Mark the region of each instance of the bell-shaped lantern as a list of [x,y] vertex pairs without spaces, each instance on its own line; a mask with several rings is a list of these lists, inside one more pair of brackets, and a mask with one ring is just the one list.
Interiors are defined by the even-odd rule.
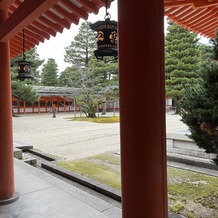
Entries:
[[33,63],[34,62],[26,61],[25,49],[25,45],[24,30],[23,31],[23,59],[21,60],[16,61],[12,64],[17,65],[18,77],[18,79],[22,80],[29,79],[33,79],[33,76],[31,74],[31,67]]
[[26,61],[25,58],[21,59],[23,60],[16,61],[13,63],[17,65],[18,75],[18,79],[22,80],[27,79],[33,79],[33,76],[31,74],[31,66],[33,63],[34,62]]
[[118,40],[117,31],[117,21],[112,21],[110,20],[111,16],[110,15],[107,11],[107,0],[106,2],[106,10],[105,21],[97,21],[96,23],[90,24],[90,28],[95,31],[97,31],[97,50],[95,51],[94,52],[97,59],[103,59],[104,56],[113,56],[116,60],[118,55],[117,44]]

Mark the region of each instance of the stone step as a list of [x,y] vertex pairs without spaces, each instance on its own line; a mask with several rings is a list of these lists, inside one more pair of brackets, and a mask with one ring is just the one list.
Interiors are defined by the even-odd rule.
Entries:
[[22,159],[22,150],[18,148],[14,147],[14,157],[17,159]]
[[27,164],[35,166],[37,163],[37,162],[36,158],[30,157],[26,159],[23,159],[23,162],[27,163]]

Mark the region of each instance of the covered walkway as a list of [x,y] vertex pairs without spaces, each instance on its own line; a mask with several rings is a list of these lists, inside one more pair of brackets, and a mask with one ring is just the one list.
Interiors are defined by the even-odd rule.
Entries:
[[20,199],[12,204],[0,206],[0,218],[10,218],[14,217],[27,218],[81,218],[121,218],[121,204],[102,195],[94,193],[91,191],[83,190],[76,185],[68,184],[68,183],[29,165],[19,160],[15,160],[15,187],[20,193]]
[[[167,195],[166,151],[165,106],[165,83],[164,60],[164,13],[178,23],[194,31],[196,26],[196,32],[203,34],[208,37],[213,37],[218,23],[217,17],[218,7],[218,0],[154,0],[146,1],[118,0],[119,56],[119,69],[120,111],[121,124],[120,128],[121,138],[122,197],[122,217],[127,218],[168,218]],[[25,28],[26,35],[26,49],[30,49],[51,36],[55,36],[57,32],[62,32],[63,28],[69,28],[72,23],[77,24],[80,18],[88,19],[88,12],[97,14],[100,7],[112,1],[98,0],[5,0],[0,0],[0,64],[1,68],[0,91],[0,107],[5,109],[0,111],[0,186],[0,203],[13,198],[15,191],[13,151],[13,139],[10,70],[10,59],[22,53],[22,33]],[[140,112],[140,119],[135,119],[134,113],[135,109],[135,102],[139,102],[137,107],[145,109]],[[22,187],[16,187],[16,191],[21,191],[17,189]],[[67,210],[72,210],[70,205]]]

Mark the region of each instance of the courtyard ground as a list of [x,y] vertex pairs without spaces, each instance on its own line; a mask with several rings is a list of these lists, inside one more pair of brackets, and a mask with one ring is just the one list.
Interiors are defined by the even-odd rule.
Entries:
[[[23,143],[34,146],[33,148],[43,152],[51,154],[63,159],[70,160],[75,160],[110,151],[119,151],[120,140],[119,127],[120,127],[119,123],[96,123],[76,121],[70,121],[66,118],[74,117],[74,113],[58,113],[56,118],[52,118],[52,114],[48,113],[42,113],[40,114],[29,114],[19,115],[19,117],[13,117],[13,124],[14,140],[16,144]],[[171,132],[174,131],[182,131],[188,128],[180,120],[180,116],[168,113],[166,116],[166,130]],[[113,116],[112,112],[111,114],[106,114]]]

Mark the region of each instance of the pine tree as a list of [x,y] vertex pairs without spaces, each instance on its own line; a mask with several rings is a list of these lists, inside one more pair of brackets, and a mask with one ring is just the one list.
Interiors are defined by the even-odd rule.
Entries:
[[[208,55],[208,51],[212,51],[209,46],[205,57],[207,57],[201,70],[202,76],[202,81],[198,85],[194,85],[186,87],[186,91],[184,96],[180,103],[181,111],[182,121],[189,126],[190,133],[189,137],[194,140],[199,147],[205,149],[207,153],[212,153],[217,154],[217,157],[213,160],[218,166],[218,66],[217,60],[218,54],[218,38],[214,39],[216,40],[212,40],[213,48],[212,46],[213,55]],[[212,61],[211,57],[216,58]]]
[[88,66],[87,66],[86,70],[93,71],[91,72],[95,75],[94,76],[99,78],[100,85],[101,87],[105,87],[112,84],[116,84],[118,87],[118,65],[117,61],[112,61],[112,58],[110,57],[105,57],[105,59],[103,60],[101,60],[94,58],[91,59]]
[[166,77],[166,95],[173,98],[173,100],[177,107],[177,112],[179,111],[178,104],[179,100],[181,99],[184,94],[185,90],[185,86],[188,84],[195,84],[199,82],[199,75],[198,70],[200,66],[200,50],[198,44],[197,44],[199,39],[197,38],[196,34],[192,33],[185,29],[173,23],[169,22],[168,31],[165,42],[166,44],[165,65]]
[[96,48],[96,34],[89,28],[90,22],[83,22],[80,27],[79,29],[79,33],[74,37],[74,41],[71,42],[71,45],[66,48],[65,61],[72,64],[73,65],[80,66],[84,67],[87,66],[91,57],[92,55],[93,57],[93,52]]
[[49,58],[47,62],[47,63],[44,64],[42,70],[42,77],[41,84],[47,86],[57,86],[58,84],[58,68],[56,63],[54,59],[53,58]]
[[78,82],[80,79],[79,74],[80,76],[79,71],[80,69],[78,67],[74,66],[70,67],[68,67],[62,72],[61,73],[59,79],[59,86],[64,87],[72,87],[77,88]]

